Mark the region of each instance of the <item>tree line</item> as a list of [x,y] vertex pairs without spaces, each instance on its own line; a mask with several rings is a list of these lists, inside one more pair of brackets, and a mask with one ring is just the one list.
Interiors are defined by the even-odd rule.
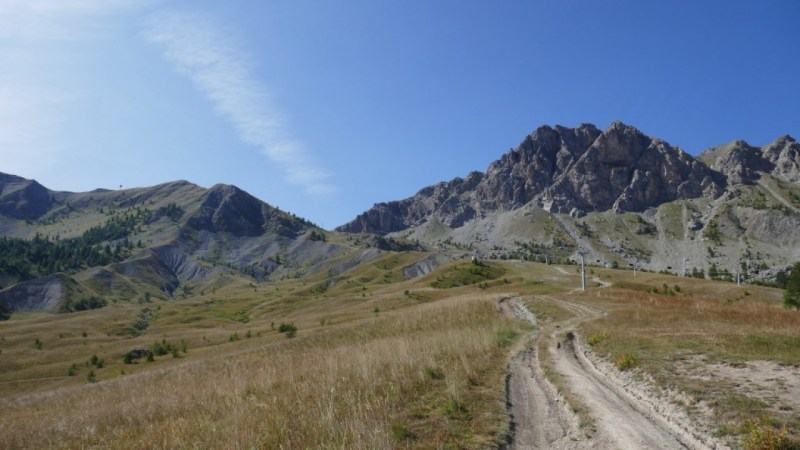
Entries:
[[140,223],[150,217],[150,211],[142,209],[134,213],[118,214],[108,219],[104,224],[92,227],[84,232],[80,237],[61,239],[58,235],[52,238],[38,233],[31,240],[7,237],[0,238],[0,271],[22,281],[59,272],[72,272],[90,267],[106,265],[120,260],[129,255],[134,247],[142,247],[141,240],[134,244],[129,238]]

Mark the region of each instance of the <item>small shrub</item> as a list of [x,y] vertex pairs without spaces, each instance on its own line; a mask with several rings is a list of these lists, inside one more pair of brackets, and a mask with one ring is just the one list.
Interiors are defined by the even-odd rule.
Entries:
[[278,330],[280,333],[284,333],[287,338],[293,338],[296,336],[297,328],[293,323],[281,323],[279,326]]
[[156,356],[161,356],[166,355],[173,352],[175,348],[172,344],[168,342],[163,338],[161,342],[157,341],[151,346],[151,352]]
[[443,371],[437,367],[433,367],[429,366],[424,368],[425,375],[432,379],[437,380],[441,380],[445,378],[445,375]]
[[609,335],[609,333],[605,331],[602,332],[596,333],[595,333],[590,336],[587,340],[588,345],[593,346],[601,342],[606,339]]
[[68,376],[74,376],[77,374],[78,370],[78,369],[77,365],[73,363],[68,369],[68,373],[67,371]]
[[36,350],[41,350],[43,349],[43,345],[40,339],[38,338],[36,338],[34,344],[34,348],[38,349]]
[[123,362],[126,364],[134,364],[137,360],[145,357],[151,360],[152,356],[152,350],[145,348],[136,347],[127,352],[123,356]]
[[[174,358],[178,358],[181,352],[186,353],[186,346],[185,341],[181,340],[180,346],[162,339],[161,341],[156,341],[150,348],[147,357],[149,362],[154,361],[154,356],[161,356],[171,354]],[[238,333],[235,338],[238,339]]]
[[446,416],[451,417],[461,411],[465,410],[464,406],[458,399],[454,397],[450,397],[450,398],[447,402],[444,407],[444,411]]
[[87,376],[87,380],[89,383],[93,383],[97,381],[96,378],[95,372],[93,370],[89,372]]
[[768,419],[764,418],[759,421],[746,422],[743,426],[745,433],[743,440],[743,446],[745,450],[792,450],[800,448],[800,442],[790,439],[786,428],[777,429],[770,424]]
[[623,353],[625,354],[620,354],[615,357],[615,363],[619,370],[624,371],[633,368],[637,363],[636,359],[634,355],[629,353]]
[[391,431],[393,438],[397,441],[401,441],[413,438],[412,434],[404,423],[400,422],[394,422],[391,427]]

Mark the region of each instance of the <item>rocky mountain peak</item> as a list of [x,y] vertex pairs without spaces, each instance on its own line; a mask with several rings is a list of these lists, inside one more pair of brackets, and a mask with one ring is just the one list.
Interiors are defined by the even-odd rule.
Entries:
[[724,174],[731,183],[755,183],[762,173],[768,173],[790,182],[800,182],[800,146],[792,136],[784,135],[764,147],[755,147],[742,140],[737,140],[704,151],[698,158],[710,167]]
[[773,174],[786,180],[792,182],[800,182],[800,146],[794,138],[788,135],[784,135],[762,149],[763,153],[765,159],[774,164]]
[[194,229],[215,232],[226,232],[239,236],[259,236],[269,231],[274,231],[287,236],[295,237],[305,225],[300,220],[291,218],[286,214],[267,204],[234,185],[218,184],[211,187],[205,194],[199,209],[188,220],[188,225]]
[[743,140],[736,140],[732,142],[709,149],[702,153],[698,158],[711,168],[724,174],[728,179],[730,183],[754,183],[760,176],[759,172],[769,172],[774,168],[774,164],[765,159],[760,148],[752,146]]
[[613,123],[599,135],[568,170],[561,173],[542,197],[542,205],[551,212],[569,213],[581,215],[586,212],[613,209],[617,211],[639,211],[672,200],[697,197],[705,194],[715,196],[721,194],[724,181],[721,177],[681,150],[659,139],[650,137],[633,127],[618,121]]
[[541,126],[524,138],[520,144],[489,165],[485,174],[476,173],[468,177],[469,182],[460,178],[423,189],[413,197],[401,201],[378,204],[351,222],[340,227],[340,231],[385,233],[401,230],[434,218],[449,227],[459,227],[468,220],[485,216],[493,212],[515,210],[533,201],[551,212],[576,213],[613,209],[619,211],[640,211],[667,201],[704,195],[718,196],[723,190],[724,178],[681,150],[659,139],[651,138],[633,127],[617,120],[602,132],[592,124],[582,124],[576,128]]

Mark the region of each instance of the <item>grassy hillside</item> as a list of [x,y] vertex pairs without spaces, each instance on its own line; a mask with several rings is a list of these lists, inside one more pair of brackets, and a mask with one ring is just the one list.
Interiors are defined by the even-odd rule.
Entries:
[[632,363],[624,368],[652,378],[660,385],[687,393],[686,407],[717,421],[719,433],[743,437],[754,427],[800,429],[793,401],[771,404],[757,392],[728,381],[711,382],[695,378],[692,365],[776,364],[796,370],[800,365],[798,312],[782,309],[777,290],[645,273],[596,269],[589,276],[613,284],[606,289],[591,281],[588,293],[572,292],[581,284],[575,267],[516,262],[489,261],[476,275],[470,262],[448,264],[424,277],[406,281],[397,273],[425,255],[412,253],[386,253],[371,262],[337,274],[318,274],[312,278],[256,283],[250,278],[227,275],[215,289],[191,290],[180,300],[113,303],[104,308],[65,315],[17,313],[0,325],[0,448],[108,447],[127,448],[169,447],[286,448],[491,448],[503,441],[508,425],[504,396],[505,367],[513,342],[527,340],[533,330],[498,313],[500,298],[523,295],[542,321],[557,321],[569,314],[547,298],[566,298],[605,309],[605,317],[581,324],[581,333],[598,353],[613,359],[628,354]]

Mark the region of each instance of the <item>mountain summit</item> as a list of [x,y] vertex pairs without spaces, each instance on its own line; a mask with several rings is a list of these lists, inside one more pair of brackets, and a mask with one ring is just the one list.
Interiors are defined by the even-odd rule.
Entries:
[[525,138],[517,148],[510,151],[491,164],[485,173],[472,172],[465,179],[459,178],[422,189],[414,196],[404,200],[378,204],[337,230],[349,232],[371,232],[383,234],[402,230],[419,224],[433,217],[450,227],[459,227],[470,219],[483,217],[491,213],[516,209],[532,202],[551,213],[569,213],[575,216],[612,209],[617,212],[633,211],[640,212],[669,201],[707,196],[715,199],[724,191],[725,177],[681,150],[659,139],[649,137],[633,127],[620,122],[615,122],[602,132],[591,124],[583,124],[576,128],[542,126]]

